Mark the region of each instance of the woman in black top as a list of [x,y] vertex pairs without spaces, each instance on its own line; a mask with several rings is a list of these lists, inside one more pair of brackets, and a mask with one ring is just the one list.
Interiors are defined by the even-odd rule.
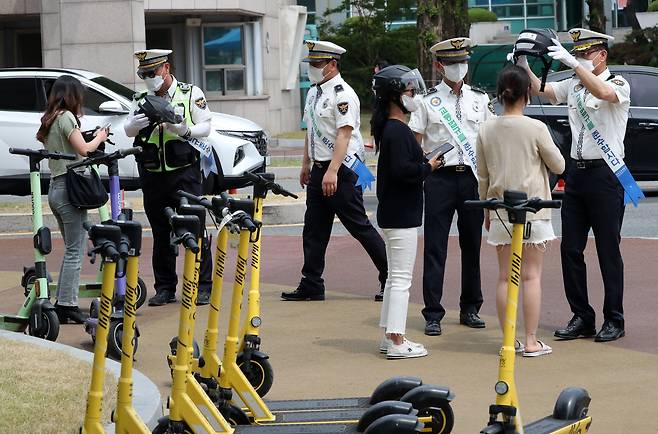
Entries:
[[430,172],[444,164],[438,156],[428,161],[424,157],[421,147],[406,124],[406,115],[416,108],[415,94],[423,93],[424,83],[418,71],[401,65],[392,65],[374,75],[373,83],[376,99],[371,125],[377,151],[379,152],[377,190],[378,201],[377,220],[383,231],[387,249],[388,275],[384,292],[380,323],[385,333],[380,346],[380,353],[386,353],[388,359],[424,357],[428,352],[422,344],[411,342],[405,338],[406,321],[409,295],[417,245],[417,228],[422,224],[423,198],[423,181]]

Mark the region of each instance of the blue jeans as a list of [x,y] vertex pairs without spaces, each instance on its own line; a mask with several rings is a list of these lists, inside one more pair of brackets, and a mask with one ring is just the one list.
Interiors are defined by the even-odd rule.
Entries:
[[58,176],[50,181],[48,197],[49,205],[56,219],[65,244],[65,251],[58,280],[57,297],[57,304],[64,306],[78,306],[78,298],[80,275],[83,251],[86,237],[86,233],[83,227],[83,223],[87,218],[87,212],[77,208],[70,203],[66,186],[66,176]]

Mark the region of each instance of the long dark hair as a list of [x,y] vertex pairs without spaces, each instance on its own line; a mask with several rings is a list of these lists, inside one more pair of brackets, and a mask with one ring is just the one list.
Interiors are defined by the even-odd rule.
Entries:
[[380,148],[383,131],[390,114],[390,99],[382,96],[376,96],[372,116],[370,121],[371,129],[371,134],[374,138],[375,144],[375,151],[378,152]]
[[531,83],[527,71],[523,68],[516,65],[509,65],[500,72],[497,82],[497,98],[505,105],[513,105],[523,98],[526,102],[528,99]]
[[51,127],[58,115],[66,111],[72,112],[77,122],[78,126],[80,126],[78,115],[81,111],[83,101],[84,89],[80,81],[75,77],[68,75],[61,75],[53,84],[49,96],[45,113],[41,118],[41,125],[36,135],[37,140],[44,144]]

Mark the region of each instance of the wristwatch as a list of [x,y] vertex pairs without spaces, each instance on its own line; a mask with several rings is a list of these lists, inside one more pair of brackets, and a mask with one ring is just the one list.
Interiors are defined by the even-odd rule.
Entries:
[[186,133],[184,133],[181,137],[185,139],[189,139],[191,135],[191,128],[188,126]]

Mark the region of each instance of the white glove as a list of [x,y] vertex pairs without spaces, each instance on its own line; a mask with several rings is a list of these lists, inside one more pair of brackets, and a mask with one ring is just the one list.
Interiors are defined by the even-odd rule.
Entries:
[[149,121],[145,114],[141,113],[136,115],[128,115],[124,123],[124,131],[128,137],[136,137],[141,129],[145,128],[149,125]]
[[165,123],[165,128],[169,131],[181,137],[183,137],[188,133],[190,129],[186,122],[184,121],[178,124]]
[[552,40],[555,45],[548,47],[549,52],[548,55],[553,59],[558,60],[566,66],[572,69],[576,69],[580,64],[577,59],[566,50],[557,39],[553,38]]
[[[525,69],[529,69],[529,67],[526,56],[522,55],[517,58],[516,65]],[[507,61],[513,62],[514,60],[514,51],[513,51],[507,54]]]

